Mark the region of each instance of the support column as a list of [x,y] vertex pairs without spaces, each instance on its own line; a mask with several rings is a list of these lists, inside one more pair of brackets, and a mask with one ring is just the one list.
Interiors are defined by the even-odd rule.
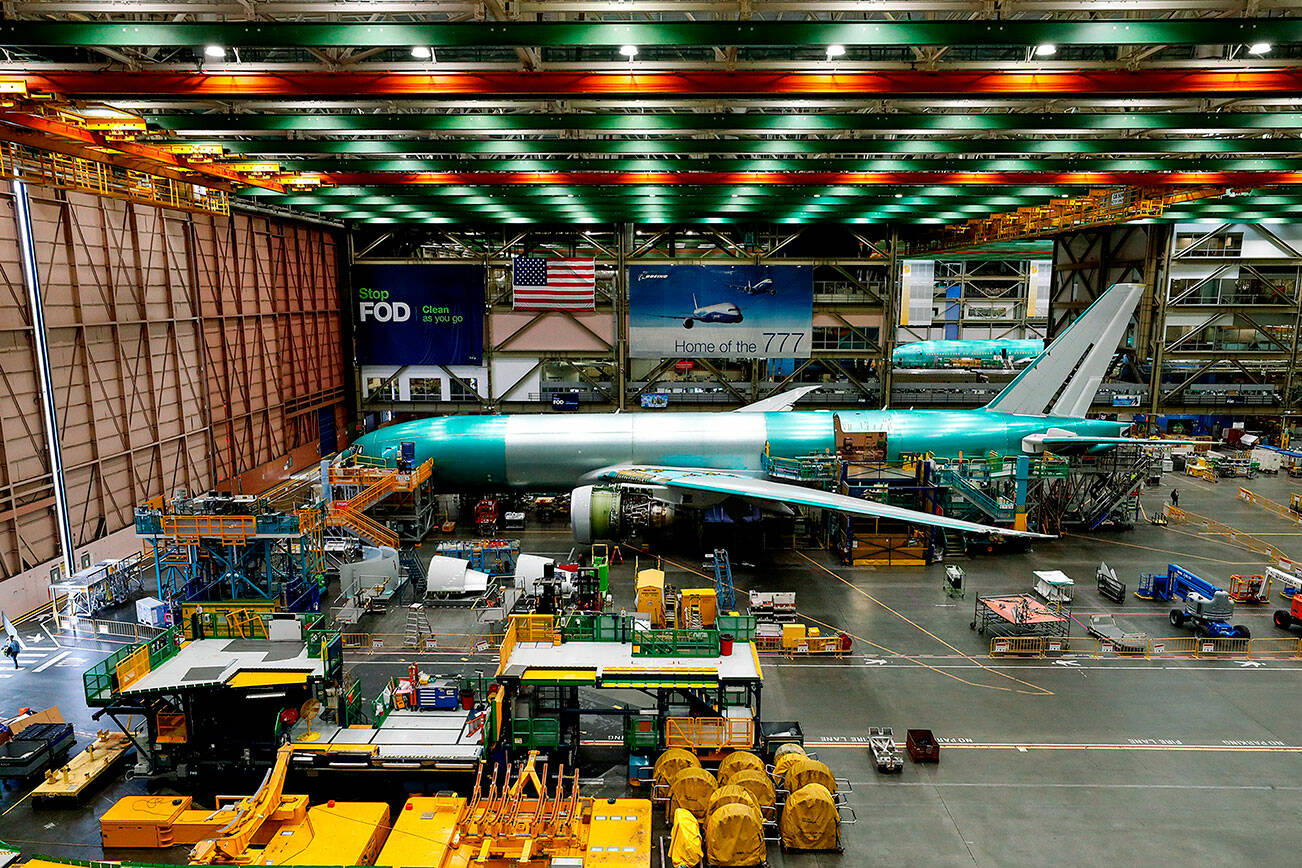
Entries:
[[882,324],[879,334],[879,341],[881,352],[879,375],[882,408],[890,405],[893,382],[893,354],[899,322],[898,312],[901,288],[898,255],[899,240],[897,231],[892,230],[890,241],[888,276],[883,301]]
[[33,331],[36,366],[40,388],[42,414],[46,431],[60,548],[66,575],[70,577],[76,570],[76,554],[73,541],[66,492],[57,411],[52,381],[48,343],[27,188],[23,181],[15,178],[12,182],[18,236],[24,281],[27,291]]
[[621,411],[626,410],[627,372],[628,361],[627,340],[628,271],[628,257],[631,249],[634,230],[634,224],[630,222],[617,225],[615,292],[613,308],[614,324],[614,351],[616,368],[617,408]]

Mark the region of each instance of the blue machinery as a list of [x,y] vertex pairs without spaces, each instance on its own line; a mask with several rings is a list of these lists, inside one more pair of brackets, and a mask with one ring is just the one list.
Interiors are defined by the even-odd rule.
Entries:
[[729,612],[736,608],[735,593],[729,555],[727,549],[715,549],[712,558],[718,604],[722,611]]
[[1167,573],[1141,573],[1135,595],[1141,599],[1162,601],[1183,600],[1183,609],[1171,609],[1169,616],[1171,624],[1181,628],[1187,622],[1192,623],[1197,634],[1218,638],[1250,638],[1250,632],[1245,626],[1229,624],[1234,612],[1234,603],[1227,592],[1176,564],[1169,564]]
[[152,558],[160,599],[168,601],[251,600],[278,600],[288,611],[319,611],[325,568],[320,509],[305,508],[295,512],[264,512],[253,498],[210,495],[165,505],[159,497],[135,513],[136,535],[145,541],[146,558]]

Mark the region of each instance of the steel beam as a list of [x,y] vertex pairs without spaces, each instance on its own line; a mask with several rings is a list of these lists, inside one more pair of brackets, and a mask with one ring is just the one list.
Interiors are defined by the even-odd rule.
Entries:
[[70,510],[66,491],[58,411],[51,372],[51,363],[36,247],[33,235],[30,205],[26,183],[14,178],[12,187],[23,277],[28,293],[28,306],[32,324],[37,378],[40,389],[41,407],[49,453],[48,457],[55,503],[55,517],[65,575],[70,576],[76,572],[76,554],[71,528]]
[[1071,46],[1247,44],[1264,40],[1280,44],[1302,41],[1302,18],[1210,18],[1091,20],[1026,19],[870,21],[786,20],[621,22],[597,21],[407,22],[403,23],[274,21],[194,22],[11,21],[0,24],[0,44],[13,47],[200,47],[210,44],[238,47],[471,47],[504,48],[528,47],[711,46],[808,48],[837,44],[848,46],[1056,45]]
[[81,72],[0,75],[0,80],[24,80],[30,92],[51,92],[77,98],[148,97],[176,96],[249,99],[282,97],[372,99],[449,97],[560,96],[651,97],[668,94],[706,96],[815,95],[851,97],[949,96],[970,98],[978,96],[1038,100],[1067,95],[1128,96],[1185,94],[1208,97],[1295,96],[1302,88],[1302,68],[1264,70],[1173,70],[1058,72],[943,71],[807,72],[762,71],[614,72],[350,73],[306,72],[267,73]]
[[[1103,106],[1087,112],[920,113],[899,111],[864,113],[860,104],[832,104],[816,112],[748,107],[746,112],[700,113],[690,111],[691,103],[657,107],[654,111],[620,112],[610,110],[562,113],[538,111],[503,113],[492,109],[457,115],[448,111],[360,114],[360,103],[349,107],[325,105],[308,113],[181,113],[141,112],[150,123],[175,132],[211,131],[215,134],[255,134],[265,132],[393,133],[406,131],[504,134],[580,130],[601,133],[666,133],[684,131],[775,134],[791,132],[881,132],[895,136],[922,133],[1105,131],[1142,130],[1192,133],[1213,130],[1294,130],[1302,126],[1302,112],[1287,111],[1165,112],[1132,112]],[[1077,147],[1075,140],[1040,140],[1044,146]],[[1147,140],[1126,138],[1113,140],[1141,147]],[[988,146],[1007,140],[986,140]],[[1252,139],[1252,143],[1277,141]]]

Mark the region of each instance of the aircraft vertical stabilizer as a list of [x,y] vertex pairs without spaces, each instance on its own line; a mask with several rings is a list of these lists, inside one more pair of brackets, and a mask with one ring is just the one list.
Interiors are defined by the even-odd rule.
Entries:
[[1020,374],[987,406],[986,410],[1024,415],[1084,416],[1125,332],[1144,288],[1141,283],[1117,283],[1101,296],[1079,317],[1028,367]]

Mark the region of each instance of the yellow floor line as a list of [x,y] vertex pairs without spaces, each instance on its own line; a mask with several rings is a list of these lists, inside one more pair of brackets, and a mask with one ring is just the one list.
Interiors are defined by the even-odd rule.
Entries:
[[[1096,543],[1141,549],[1180,558],[1202,560],[1232,566],[1251,566],[1272,563],[1268,560],[1232,561],[1206,556],[1192,554],[1154,547],[1141,544],[1129,543],[1113,539],[1104,540],[1097,537],[1089,537],[1090,540]],[[1061,536],[1074,536],[1080,538],[1087,538],[1078,534],[1065,533]],[[1195,536],[1186,532],[1176,531],[1191,536]]]
[[[1052,691],[1002,672],[992,669],[926,629],[838,574],[800,552],[795,550],[796,555],[834,578],[891,614],[917,629],[987,672],[1031,688],[1031,691],[1016,690],[1017,692],[1048,696],[1054,695]],[[1011,690],[1010,688],[979,684],[957,678],[972,686],[998,690]],[[941,674],[953,677],[952,673],[942,672]]]

